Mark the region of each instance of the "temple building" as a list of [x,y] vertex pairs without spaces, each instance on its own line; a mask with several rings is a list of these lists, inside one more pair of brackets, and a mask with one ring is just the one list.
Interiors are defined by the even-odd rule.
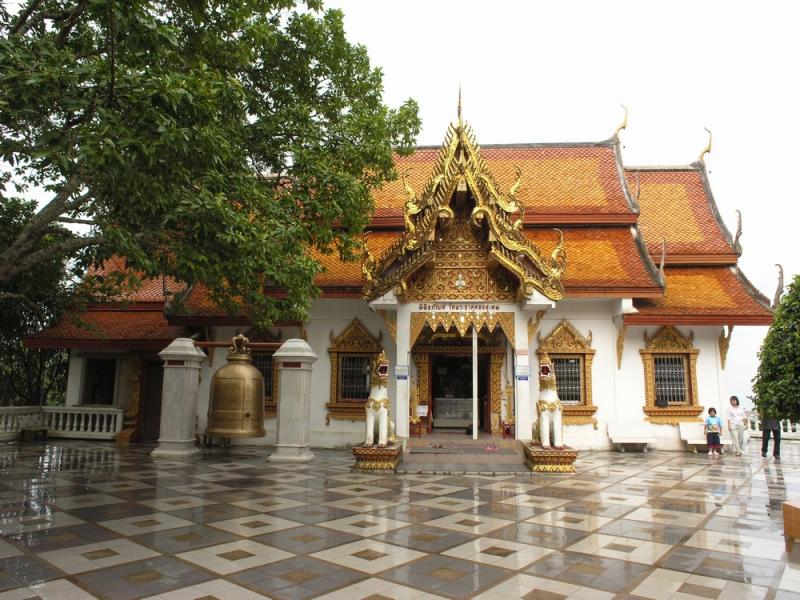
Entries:
[[[77,321],[70,318],[28,339],[29,345],[71,349],[66,399],[69,406],[114,406],[125,410],[125,426],[134,440],[155,441],[158,437],[163,368],[156,354],[178,336],[225,343],[239,330],[260,343],[303,337],[318,356],[312,375],[311,441],[316,446],[334,447],[361,442],[371,363],[384,348],[390,361],[391,415],[401,438],[440,430],[529,440],[536,415],[538,359],[546,352],[554,366],[563,413],[565,443],[579,449],[608,449],[610,428],[646,428],[660,449],[680,449],[678,423],[699,420],[707,408],[727,405],[726,357],[734,326],[771,324],[773,313],[768,299],[752,286],[736,264],[742,248],[723,223],[710,189],[703,153],[692,165],[673,167],[627,167],[622,163],[618,133],[601,142],[480,145],[459,112],[441,147],[419,147],[411,156],[395,158],[400,178],[373,192],[375,205],[363,262],[341,262],[336,256],[316,255],[325,269],[316,282],[322,292],[305,323],[279,324],[265,331],[254,331],[246,319],[228,316],[212,304],[201,285],[191,288],[181,314],[171,313],[164,294],[185,289],[176,281],[149,280],[123,303],[90,306]],[[266,436],[245,443],[275,443],[275,411],[281,399],[269,349],[254,350],[253,361],[265,377]],[[224,348],[208,348],[201,372],[197,431],[205,432],[211,376],[225,361]],[[105,269],[122,268],[122,261],[109,261]]]

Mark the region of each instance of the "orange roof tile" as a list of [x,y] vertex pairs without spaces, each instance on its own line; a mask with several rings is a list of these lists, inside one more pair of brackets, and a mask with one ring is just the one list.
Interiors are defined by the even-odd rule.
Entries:
[[[317,276],[315,280],[316,285],[321,288],[332,287],[343,287],[356,286],[360,289],[364,284],[360,261],[346,262],[341,261],[336,253],[327,255],[315,251],[310,255],[319,262],[325,270]],[[383,253],[399,236],[401,232],[380,231],[369,234],[367,240],[370,252],[376,258],[380,257]]]
[[[597,215],[633,215],[634,211],[628,201],[620,174],[621,170],[616,144],[612,142],[601,142],[593,144],[556,144],[496,146],[481,146],[481,154],[502,192],[507,192],[517,179],[514,167],[519,167],[522,173],[522,183],[516,197],[526,205],[527,216],[584,214]],[[439,148],[423,147],[408,157],[395,156],[395,165],[399,173],[407,172],[408,182],[417,193],[421,192],[427,182],[439,152]],[[375,217],[383,217],[394,214],[401,214],[406,197],[402,182],[398,179],[373,192],[376,210]]]
[[666,239],[666,251],[668,262],[677,263],[680,255],[720,255],[729,257],[728,262],[735,263],[736,259],[730,236],[718,212],[702,167],[694,166],[679,169],[639,168],[625,170],[629,188],[635,194],[638,186],[640,210],[639,225],[651,255],[660,256],[662,239]]
[[[144,303],[164,303],[164,287],[169,292],[177,293],[183,290],[184,286],[172,277],[145,278],[139,273],[135,273],[141,280],[140,285],[133,290],[124,290],[118,298],[121,302]],[[124,258],[116,256],[108,259],[96,269],[90,270],[87,276],[107,276],[114,272],[128,272]]]
[[113,347],[163,349],[174,339],[186,335],[185,328],[168,324],[161,310],[124,310],[90,309],[81,313],[68,313],[54,326],[26,338],[26,344],[32,347]]
[[719,266],[697,266],[693,267],[669,267],[665,269],[666,286],[663,298],[634,299],[634,304],[639,313],[625,315],[625,323],[635,323],[731,324],[756,324],[767,325],[771,323],[773,314],[768,300],[749,283],[737,267]]
[[[590,295],[594,292],[615,291],[629,295],[662,294],[654,266],[647,256],[643,247],[638,244],[630,227],[624,226],[605,227],[571,227],[563,229],[564,244],[567,255],[567,267],[562,279],[568,297],[578,294]],[[525,236],[534,243],[546,257],[558,242],[555,230],[548,228],[525,229]]]

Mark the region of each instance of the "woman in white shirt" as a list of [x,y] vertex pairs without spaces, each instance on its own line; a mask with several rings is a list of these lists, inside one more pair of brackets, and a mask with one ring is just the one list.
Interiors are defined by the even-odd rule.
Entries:
[[744,434],[747,421],[747,415],[744,409],[740,406],[738,397],[732,396],[730,399],[730,406],[728,409],[728,427],[735,451],[736,456],[740,456],[744,448]]

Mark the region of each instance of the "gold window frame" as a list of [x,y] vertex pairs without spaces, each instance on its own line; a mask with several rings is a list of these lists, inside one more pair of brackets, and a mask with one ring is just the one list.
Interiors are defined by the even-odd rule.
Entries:
[[541,333],[537,335],[538,346],[537,355],[540,361],[544,352],[552,357],[569,357],[580,356],[582,364],[581,404],[562,404],[563,424],[568,425],[591,424],[597,430],[597,421],[594,415],[598,408],[593,404],[592,381],[592,366],[595,350],[591,347],[592,341],[592,334],[590,330],[588,336],[584,336],[568,319],[564,318],[554,327],[548,335],[542,338]]
[[[643,410],[650,422],[675,425],[681,422],[697,422],[704,409],[698,402],[696,362],[699,351],[693,344],[694,336],[691,330],[686,337],[673,325],[665,325],[658,329],[651,338],[646,329],[644,335],[645,347],[639,350],[643,362],[645,385],[645,404]],[[660,407],[656,405],[655,374],[655,356],[680,356],[684,358],[686,394],[687,401],[685,404]]]
[[373,336],[360,320],[356,317],[339,335],[335,335],[334,330],[330,331],[330,346],[328,350],[330,361],[330,396],[327,405],[326,426],[333,420],[363,421],[365,417],[365,401],[342,400],[340,390],[342,357],[349,355],[366,355],[370,357],[370,365],[376,360],[382,349],[382,331],[377,336]]

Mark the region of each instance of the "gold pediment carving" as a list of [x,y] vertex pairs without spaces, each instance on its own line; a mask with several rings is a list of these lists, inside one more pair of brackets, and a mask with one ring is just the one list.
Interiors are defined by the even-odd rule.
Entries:
[[[416,285],[413,293],[419,294],[432,288],[456,286],[456,291],[468,289],[470,278],[484,285],[484,299],[499,299],[494,293],[509,287],[498,273],[505,271],[515,280],[515,297],[525,297],[537,290],[554,301],[566,295],[560,279],[568,264],[562,235],[558,244],[549,255],[544,255],[522,232],[524,206],[516,197],[522,181],[522,173],[517,168],[517,179],[507,193],[503,193],[489,171],[472,130],[459,116],[458,123],[450,125],[431,175],[421,194],[417,195],[403,176],[406,199],[404,206],[404,233],[376,260],[364,244],[362,267],[365,280],[364,297],[370,301],[392,290],[402,297],[408,292],[409,280],[420,268],[433,261],[436,266],[421,286],[418,279],[409,283]],[[438,236],[463,219],[451,205],[453,197],[467,197],[474,203],[469,211],[463,215],[464,225],[472,225],[469,237],[474,237],[476,231],[487,231],[484,252],[495,268],[494,273],[481,265],[482,273],[441,273],[438,256],[434,257]],[[463,294],[449,294],[447,298],[463,298]],[[470,257],[461,256],[468,262]]]
[[539,352],[555,353],[562,352],[582,352],[591,349],[592,337],[591,330],[586,338],[565,318],[544,338],[538,335],[538,342]]
[[682,335],[674,326],[667,325],[660,327],[652,337],[648,336],[647,330],[644,332],[645,346],[646,350],[691,350],[694,348],[693,343],[694,336],[692,331],[686,336]]
[[382,348],[382,332],[379,332],[377,337],[373,336],[360,320],[356,317],[337,337],[332,329],[330,332],[330,343],[329,352],[352,352],[379,353]]

